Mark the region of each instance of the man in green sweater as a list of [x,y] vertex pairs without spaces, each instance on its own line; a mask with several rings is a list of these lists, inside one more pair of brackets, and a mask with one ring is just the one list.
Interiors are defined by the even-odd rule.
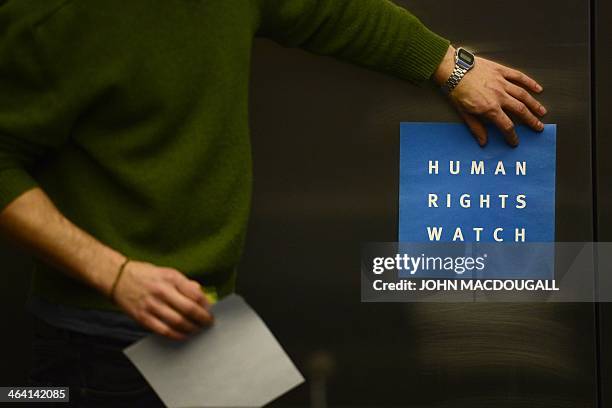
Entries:
[[542,87],[522,73],[478,57],[470,71],[456,69],[455,49],[444,39],[428,30],[410,13],[386,0],[268,0],[152,1],[7,0],[0,5],[0,229],[15,242],[30,249],[39,258],[33,273],[29,307],[38,318],[32,384],[71,385],[71,398],[83,407],[97,402],[108,405],[152,406],[160,401],[121,353],[121,347],[151,331],[179,340],[212,322],[209,302],[232,291],[245,234],[251,194],[251,162],[247,114],[250,61],[254,36],[266,36],[284,45],[335,57],[416,83],[432,80],[451,89],[450,97],[481,146],[486,144],[486,130],[479,120],[488,118],[502,130],[510,146],[519,144],[509,112],[538,131],[544,127],[538,118],[547,111],[528,91],[539,93]]

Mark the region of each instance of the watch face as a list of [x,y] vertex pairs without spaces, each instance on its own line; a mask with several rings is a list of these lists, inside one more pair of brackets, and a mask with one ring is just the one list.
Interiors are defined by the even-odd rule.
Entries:
[[458,50],[458,54],[457,55],[459,60],[464,63],[470,66],[474,63],[474,55],[469,52],[461,48],[461,49]]

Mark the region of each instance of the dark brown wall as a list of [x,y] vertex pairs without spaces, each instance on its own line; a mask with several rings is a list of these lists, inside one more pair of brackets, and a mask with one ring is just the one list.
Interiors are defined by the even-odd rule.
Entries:
[[[400,121],[459,121],[442,96],[432,87],[419,88],[327,58],[316,57],[297,50],[285,50],[263,39],[255,47],[252,95],[252,121],[255,170],[255,198],[247,250],[239,279],[240,289],[262,314],[288,350],[304,369],[314,351],[325,350],[336,360],[336,372],[327,386],[331,403],[345,405],[468,407],[595,407],[596,382],[594,314],[591,304],[536,305],[532,304],[424,305],[359,303],[359,252],[361,242],[397,240],[398,126]],[[540,79],[547,91],[541,96],[550,111],[547,121],[558,124],[557,240],[564,241],[593,241],[589,35],[588,1],[518,1],[508,2],[442,0],[402,2],[438,32],[458,43],[476,49],[482,55],[516,67]],[[278,404],[307,402],[308,391],[304,386],[280,400]]]
[[[595,126],[596,146],[595,154],[596,160],[596,178],[597,240],[604,242],[612,242],[612,165],[610,157],[612,152],[612,121],[610,117],[612,110],[612,78],[610,74],[612,70],[612,54],[609,49],[612,42],[612,3],[605,0],[594,1],[593,30],[594,37],[593,52],[594,68],[593,72],[595,83],[593,94],[596,103],[594,122]],[[612,405],[612,346],[612,303],[599,304],[596,310],[599,324],[599,341],[598,345],[601,407],[607,407]],[[599,271],[600,275],[610,276],[612,271],[609,265],[602,265]]]

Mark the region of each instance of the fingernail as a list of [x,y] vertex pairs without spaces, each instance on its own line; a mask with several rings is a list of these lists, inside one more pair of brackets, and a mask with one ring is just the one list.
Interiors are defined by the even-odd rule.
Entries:
[[538,84],[536,84],[536,88],[538,92],[539,92],[543,90],[542,86]]
[[541,122],[539,122],[538,125],[538,129],[543,130],[544,128],[544,124]]
[[547,111],[545,107],[543,106],[541,106],[539,110],[539,112],[543,115],[547,113]]

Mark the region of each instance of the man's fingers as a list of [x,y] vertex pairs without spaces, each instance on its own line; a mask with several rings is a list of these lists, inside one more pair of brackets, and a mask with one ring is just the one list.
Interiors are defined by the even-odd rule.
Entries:
[[184,295],[188,297],[197,303],[207,307],[207,301],[202,291],[200,284],[197,282],[184,277],[184,278],[177,282],[176,285],[177,289]]
[[178,289],[172,288],[175,290],[166,290],[162,292],[162,298],[173,308],[182,315],[188,318],[197,324],[204,325],[211,324],[213,320],[212,315],[204,308],[202,304],[197,303],[180,293]]
[[506,90],[511,96],[522,102],[534,113],[541,116],[545,115],[547,112],[546,108],[538,101],[527,91],[523,88],[516,85],[512,83],[508,82]]
[[542,91],[543,87],[533,79],[521,72],[512,68],[504,67],[502,71],[504,77],[509,80],[522,85],[534,92],[538,93]]
[[514,127],[514,123],[512,121],[503,111],[499,105],[496,109],[491,111],[485,116],[490,120],[499,128],[504,136],[506,141],[510,146],[515,147],[519,145],[519,140]]
[[460,115],[466,123],[475,139],[481,147],[485,146],[487,142],[487,132],[485,126],[473,115],[461,110],[459,110]]
[[184,340],[188,337],[185,334],[175,330],[165,323],[160,320],[156,317],[152,315],[147,314],[143,319],[142,317],[141,323],[146,327],[158,334],[176,340]]
[[150,312],[169,326],[175,330],[182,333],[191,333],[197,331],[198,327],[192,322],[167,305],[160,301],[156,301],[151,305]]
[[543,130],[544,126],[542,122],[537,118],[525,104],[521,102],[514,98],[508,97],[504,104],[504,108],[513,113],[524,123],[533,129],[537,131]]

